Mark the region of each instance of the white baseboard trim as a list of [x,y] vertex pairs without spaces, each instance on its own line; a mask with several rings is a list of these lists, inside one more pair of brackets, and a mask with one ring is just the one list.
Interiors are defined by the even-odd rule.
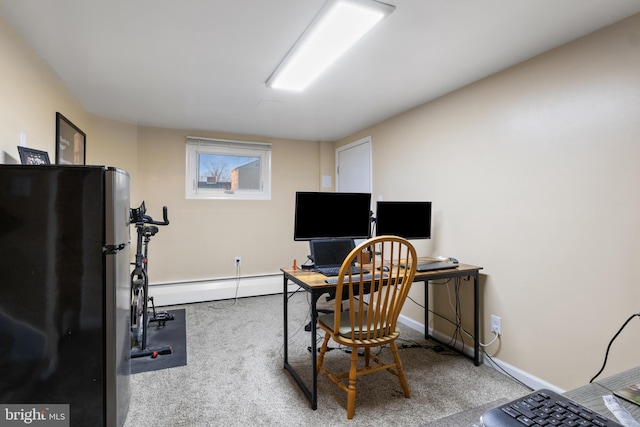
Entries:
[[[182,282],[155,284],[149,285],[149,295],[154,298],[154,304],[158,306],[165,306],[210,301],[276,294],[281,294],[283,290],[283,275],[274,273],[266,275],[240,277],[239,279],[233,278],[227,278],[188,282]],[[297,285],[289,283],[288,292],[297,289]]]
[[533,390],[537,390],[543,388],[549,389],[561,394],[566,392],[566,390],[532,375],[501,360],[493,357],[483,357],[483,363],[492,367],[502,373],[505,373],[521,382]]
[[[486,357],[481,347],[481,362],[495,369],[501,373],[512,377],[534,390],[545,388],[562,394],[566,391],[554,385],[534,376],[499,359],[492,357]],[[425,325],[403,315],[400,315],[398,321],[403,324],[423,334],[425,333]],[[442,342],[448,342],[451,337],[429,328],[429,335]],[[473,345],[465,345],[464,349],[460,343],[456,343],[455,348],[470,357],[473,357]]]

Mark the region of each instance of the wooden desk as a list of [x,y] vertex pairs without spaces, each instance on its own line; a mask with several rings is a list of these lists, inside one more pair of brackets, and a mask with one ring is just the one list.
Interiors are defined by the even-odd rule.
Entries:
[[[317,409],[317,350],[316,339],[317,327],[315,319],[317,319],[317,302],[320,296],[335,288],[335,285],[325,283],[326,276],[311,270],[294,270],[290,268],[282,268],[283,273],[284,321],[284,367],[292,376],[310,402],[313,410]],[[311,294],[311,329],[310,338],[312,373],[311,388],[308,387],[288,361],[288,284],[289,280]],[[476,366],[480,365],[479,336],[479,271],[483,268],[464,264],[459,264],[457,268],[416,273],[414,282],[423,282],[427,284],[432,280],[436,280],[463,277],[473,278],[474,288],[474,353],[472,358]],[[428,287],[425,287],[425,338],[430,338],[428,331],[429,306]]]
[[[592,383],[564,393],[565,396],[605,416],[614,421],[618,422],[605,405],[602,396],[614,394],[615,391],[629,385],[636,384],[640,384],[640,366],[624,372],[605,378],[601,380],[597,380]],[[634,404],[616,396],[619,401],[636,420],[640,422],[640,406]]]

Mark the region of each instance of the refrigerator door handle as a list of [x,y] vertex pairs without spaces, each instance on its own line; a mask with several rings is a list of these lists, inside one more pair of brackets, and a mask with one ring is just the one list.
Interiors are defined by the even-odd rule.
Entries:
[[110,245],[105,245],[103,249],[103,251],[107,254],[114,254],[124,249],[127,245],[127,243],[120,243],[122,244]]

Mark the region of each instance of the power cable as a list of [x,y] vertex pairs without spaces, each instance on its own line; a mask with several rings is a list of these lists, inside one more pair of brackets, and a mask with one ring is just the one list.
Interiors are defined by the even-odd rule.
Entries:
[[[454,321],[441,314],[429,309],[428,311],[432,314],[448,322],[456,327],[456,329],[450,341],[456,343],[455,336],[459,336],[462,338],[460,331],[464,332],[469,338],[474,339],[474,336],[461,326],[461,318],[459,314],[460,307],[459,288],[459,279],[457,279],[458,282],[456,288],[456,303],[457,309],[451,301],[450,293],[448,287],[447,287],[449,295],[449,305],[456,314],[456,321]],[[493,344],[500,336],[494,332],[495,336],[489,343],[478,342],[481,347],[487,347]],[[408,296],[408,299],[418,306],[426,310],[425,306]],[[436,284],[446,284],[453,279],[449,279],[445,282]]]
[[603,364],[601,368],[598,372],[589,382],[590,383],[591,383],[602,373],[605,368],[607,362],[608,356],[611,346],[612,345],[614,341],[626,326],[633,318],[637,316],[640,317],[640,313],[635,313],[629,317],[620,328],[614,336],[610,341],[607,347]]

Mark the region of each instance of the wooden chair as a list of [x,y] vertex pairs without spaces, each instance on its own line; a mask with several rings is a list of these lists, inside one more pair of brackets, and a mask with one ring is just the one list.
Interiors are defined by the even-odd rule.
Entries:
[[[417,259],[413,245],[403,238],[394,236],[378,236],[361,243],[344,260],[338,278],[334,313],[318,316],[318,326],[326,332],[317,361],[318,372],[324,374],[341,389],[347,393],[347,418],[352,419],[354,415],[357,377],[383,370],[387,370],[398,377],[405,397],[409,399],[410,393],[395,342],[399,335],[397,320],[409,291],[415,275]],[[328,342],[330,338],[340,345],[351,348],[350,371],[338,374],[331,373],[323,365]],[[370,249],[376,253],[370,264],[364,266],[374,278],[367,280],[363,273],[352,273],[352,266],[355,260],[366,259]],[[393,362],[386,363],[371,355],[370,348],[389,344],[393,357]],[[359,349],[363,349],[364,366],[359,362]],[[343,312],[343,301],[349,306]]]

